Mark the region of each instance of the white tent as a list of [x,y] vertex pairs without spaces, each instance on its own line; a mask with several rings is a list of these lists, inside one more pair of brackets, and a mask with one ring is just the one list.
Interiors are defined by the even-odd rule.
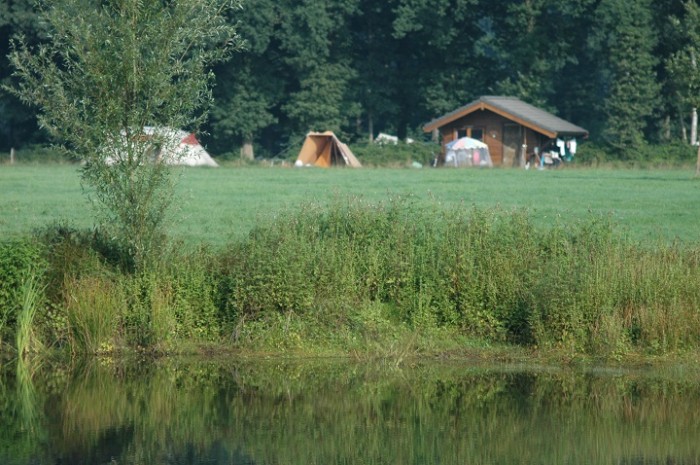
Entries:
[[205,149],[201,146],[194,133],[188,133],[182,130],[177,130],[169,128],[161,128],[145,127],[144,132],[148,135],[153,136],[157,134],[168,141],[166,146],[160,149],[156,155],[157,159],[168,164],[192,166],[209,166],[216,167],[218,165]]
[[[197,139],[194,133],[189,133],[185,131],[164,127],[143,127],[142,139],[148,141],[153,141],[153,160],[172,165],[195,166],[205,166],[218,167],[217,163],[202,146]],[[114,163],[118,157],[109,157],[107,161],[108,165]]]

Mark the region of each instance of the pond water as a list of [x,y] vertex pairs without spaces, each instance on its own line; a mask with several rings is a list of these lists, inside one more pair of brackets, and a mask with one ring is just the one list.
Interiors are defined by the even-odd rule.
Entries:
[[0,368],[0,465],[160,464],[261,464],[422,464],[700,464],[700,376],[682,369],[569,369],[474,365],[469,363],[422,361],[398,367],[391,363],[358,363],[331,361],[161,359],[156,361],[122,361],[105,359],[68,366],[49,362],[7,363]]

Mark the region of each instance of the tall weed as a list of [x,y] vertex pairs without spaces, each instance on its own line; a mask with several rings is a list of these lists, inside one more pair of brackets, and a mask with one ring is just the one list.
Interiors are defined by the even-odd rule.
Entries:
[[84,276],[68,278],[64,285],[66,293],[64,307],[70,330],[71,352],[76,353],[94,353],[111,350],[117,344],[119,319],[126,302],[126,298],[118,279],[112,276]]
[[16,340],[17,351],[21,358],[40,351],[43,347],[35,323],[37,313],[44,304],[44,287],[42,283],[42,276],[41,272],[30,268],[26,273],[19,291],[21,305],[17,317]]
[[18,318],[25,309],[33,314],[25,313],[24,322],[28,322],[26,318],[34,316],[35,307],[30,299],[35,298],[35,292],[40,287],[46,264],[43,258],[41,245],[32,241],[9,241],[0,243],[0,347],[4,339],[13,340],[18,326]]

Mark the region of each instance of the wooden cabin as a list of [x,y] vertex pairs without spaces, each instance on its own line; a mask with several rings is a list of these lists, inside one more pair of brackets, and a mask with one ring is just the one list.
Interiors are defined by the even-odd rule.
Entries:
[[462,137],[469,137],[480,140],[488,145],[493,165],[507,167],[524,166],[526,162],[535,159],[539,162],[541,155],[552,150],[559,150],[562,144],[573,147],[575,154],[576,138],[584,138],[588,136],[588,131],[556,116],[513,97],[493,96],[482,96],[477,100],[435,119],[424,126],[424,132],[439,132],[443,148],[440,162],[444,162],[445,144]]

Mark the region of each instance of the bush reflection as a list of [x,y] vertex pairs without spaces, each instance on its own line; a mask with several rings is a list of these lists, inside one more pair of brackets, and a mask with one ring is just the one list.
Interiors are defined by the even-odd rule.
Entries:
[[699,438],[700,386],[698,375],[678,372],[499,368],[425,362],[410,367],[342,362],[213,361],[170,359],[136,363],[105,361],[67,368],[52,365],[4,367],[0,385],[0,462],[12,464],[87,463],[152,464],[305,464],[386,463],[417,464],[456,463],[700,463]]

